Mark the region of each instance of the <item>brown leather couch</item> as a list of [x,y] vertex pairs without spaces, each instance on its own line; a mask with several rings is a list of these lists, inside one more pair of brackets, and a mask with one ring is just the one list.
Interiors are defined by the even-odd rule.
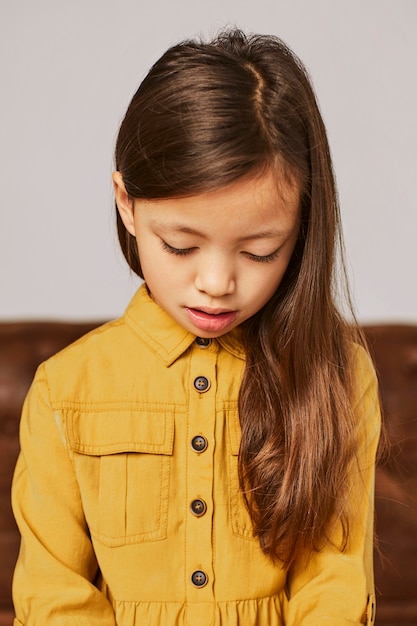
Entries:
[[[377,593],[377,626],[417,626],[417,325],[382,325],[364,327],[380,379],[387,434],[390,445],[390,456],[377,471],[376,523],[379,546],[375,556],[375,570]],[[0,323],[0,626],[11,626],[13,619],[11,596],[11,580],[19,544],[19,535],[13,519],[10,504],[10,483],[19,448],[18,429],[21,407],[35,370],[39,363],[98,324],[96,323],[27,322],[27,323]]]

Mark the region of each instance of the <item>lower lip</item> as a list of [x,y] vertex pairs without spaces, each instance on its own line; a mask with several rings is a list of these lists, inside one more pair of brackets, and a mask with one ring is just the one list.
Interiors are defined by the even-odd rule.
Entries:
[[210,314],[199,310],[185,307],[185,310],[188,316],[195,326],[200,329],[209,332],[216,332],[224,330],[236,320],[238,313],[239,312],[233,311],[216,314]]

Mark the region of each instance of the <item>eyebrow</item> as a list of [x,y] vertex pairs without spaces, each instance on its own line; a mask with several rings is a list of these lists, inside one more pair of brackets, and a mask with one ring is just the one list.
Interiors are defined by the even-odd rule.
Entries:
[[[206,239],[205,235],[197,230],[189,227],[180,223],[167,223],[153,220],[152,225],[159,228],[164,231],[168,232],[182,233],[194,235]],[[285,238],[290,234],[290,230],[280,230],[266,229],[266,230],[246,235],[240,238],[239,241],[245,242],[251,240]]]
[[286,238],[289,234],[289,230],[267,230],[261,231],[256,233],[250,234],[241,238],[241,241],[255,240],[259,239]]

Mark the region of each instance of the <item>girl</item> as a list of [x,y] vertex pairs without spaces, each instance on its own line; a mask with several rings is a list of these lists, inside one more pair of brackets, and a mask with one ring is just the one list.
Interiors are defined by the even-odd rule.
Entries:
[[357,333],[339,314],[332,295],[335,252],[340,236],[337,199],[326,133],[306,71],[291,51],[275,37],[249,36],[232,29],[209,43],[187,41],[168,50],[150,71],[132,99],[117,139],[114,183],[120,244],[131,269],[145,280],[122,318],[87,335],[40,367],[25,404],[21,429],[22,450],[13,485],[14,510],[23,539],[14,579],[15,625],[108,626],[154,625],[159,626],[342,626],[374,623],[372,556],[374,463],[380,424],[375,374]]

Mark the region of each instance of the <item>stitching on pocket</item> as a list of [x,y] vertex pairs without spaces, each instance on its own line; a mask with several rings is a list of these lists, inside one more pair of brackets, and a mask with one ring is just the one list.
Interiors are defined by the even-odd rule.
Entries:
[[237,410],[227,411],[228,438],[230,449],[228,456],[229,482],[229,514],[232,531],[234,535],[245,539],[257,541],[253,534],[253,528],[249,513],[248,513],[240,487],[238,473],[238,454],[240,442],[240,426]]

